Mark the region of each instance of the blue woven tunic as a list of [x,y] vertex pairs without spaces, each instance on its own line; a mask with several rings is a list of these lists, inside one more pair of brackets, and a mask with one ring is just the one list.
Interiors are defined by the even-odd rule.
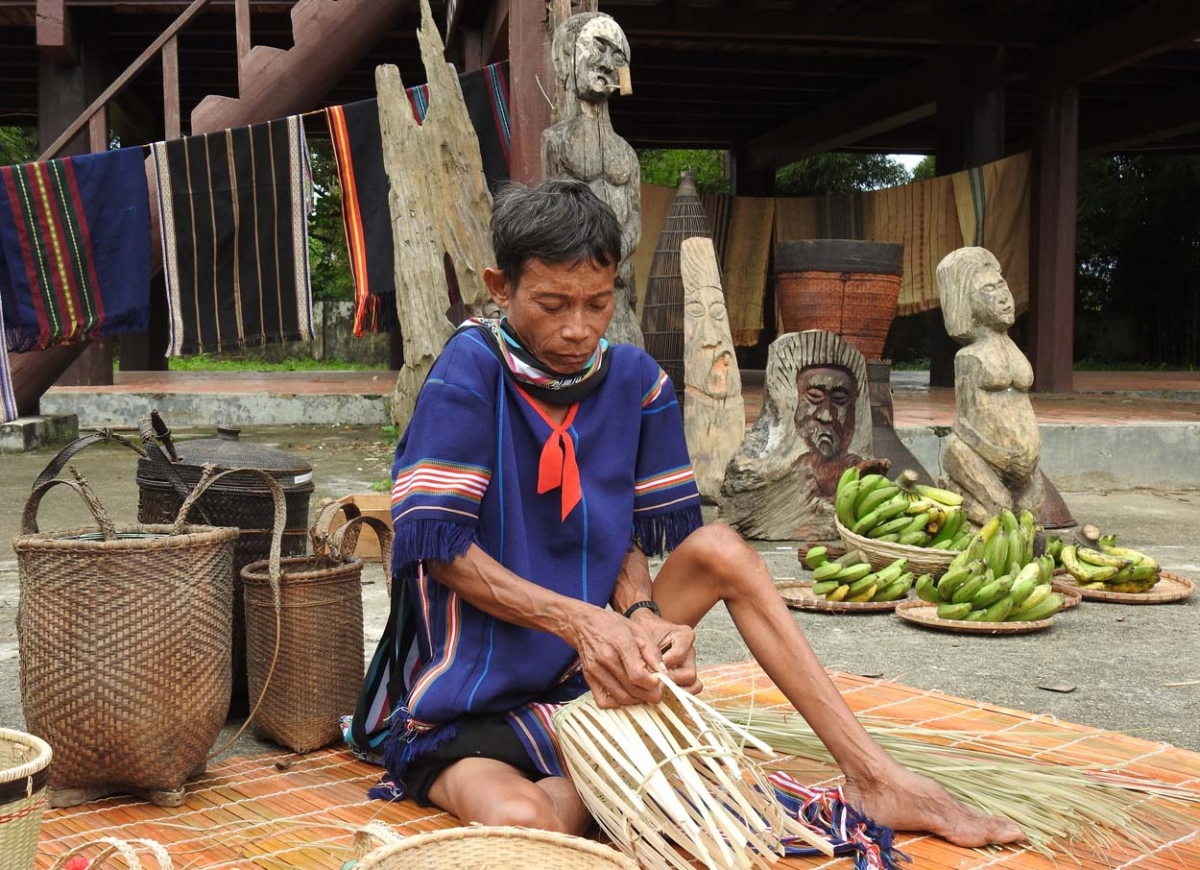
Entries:
[[505,712],[535,762],[547,774],[561,775],[562,769],[546,727],[547,704],[567,700],[586,691],[574,649],[554,635],[500,621],[476,608],[425,573],[422,560],[452,561],[474,543],[516,575],[554,592],[603,607],[609,603],[624,558],[635,541],[649,556],[671,549],[703,523],[678,404],[671,382],[652,358],[632,345],[614,346],[609,352],[607,377],[579,404],[566,431],[573,443],[582,497],[565,515],[562,488],[538,494],[539,459],[554,426],[503,368],[483,330],[466,329],[449,340],[421,390],[412,419],[397,448],[393,472],[394,574],[392,624],[368,676],[368,693],[355,718],[361,723],[355,742],[362,748],[379,748],[390,729],[385,761],[400,781],[407,763],[452,736],[463,715]]

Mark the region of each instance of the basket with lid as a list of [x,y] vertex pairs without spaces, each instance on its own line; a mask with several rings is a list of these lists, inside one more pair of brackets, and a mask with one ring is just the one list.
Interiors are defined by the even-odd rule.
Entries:
[[234,556],[233,693],[231,712],[236,714],[248,711],[243,593],[239,572],[248,564],[268,558],[274,510],[271,492],[258,471],[271,476],[284,492],[286,516],[282,550],[283,556],[302,556],[307,550],[309,505],[314,486],[311,465],[286,451],[241,440],[238,427],[218,426],[215,438],[175,441],[156,411],[142,423],[142,439],[149,444],[156,439],[162,443],[162,450],[150,450],[138,464],[136,479],[139,491],[138,522],[167,523],[177,514],[186,493],[196,485],[206,464],[225,469],[245,469],[211,486],[195,507],[197,520],[213,525],[240,529]]

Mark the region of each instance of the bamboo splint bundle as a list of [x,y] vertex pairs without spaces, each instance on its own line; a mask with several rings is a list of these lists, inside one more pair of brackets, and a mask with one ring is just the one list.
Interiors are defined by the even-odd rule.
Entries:
[[100,851],[91,858],[85,866],[94,870],[98,870],[106,864],[107,859],[118,856],[122,858],[128,870],[144,870],[140,853],[145,853],[153,858],[158,870],[172,870],[173,864],[169,854],[162,844],[150,839],[137,839],[125,840],[107,837],[103,837],[92,843],[81,844],[60,855],[52,866],[51,870],[63,870],[71,865],[71,859],[81,855],[92,847],[100,847]]
[[598,708],[590,692],[559,709],[553,719],[566,766],[586,806],[605,832],[646,870],[691,870],[693,858],[707,867],[744,869],[769,867],[783,851],[783,840],[798,838],[832,858],[831,844],[784,812],[762,770],[742,753],[744,743],[771,755],[771,749],[724,718],[717,711],[677,687],[664,677],[663,701],[655,705],[637,705],[608,710]]

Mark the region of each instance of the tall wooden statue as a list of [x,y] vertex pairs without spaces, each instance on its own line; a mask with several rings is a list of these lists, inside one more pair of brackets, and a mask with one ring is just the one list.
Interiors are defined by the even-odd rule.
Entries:
[[641,229],[639,164],[633,148],[613,130],[607,102],[615,91],[628,92],[629,46],[625,34],[610,15],[592,12],[570,16],[554,31],[552,57],[557,83],[557,121],[542,134],[542,159],[545,178],[572,178],[586,182],[598,196],[612,207],[622,227],[622,259],[616,277],[617,306],[606,337],[610,342],[642,345],[642,336],[632,309],[635,292],[631,259],[640,238]]
[[872,459],[872,434],[866,366],[862,353],[833,333],[812,330],[779,336],[769,347],[762,412],[728,467],[721,488],[720,517],[749,539],[778,540],[837,541],[833,518],[833,499],[838,478],[850,464],[872,471],[886,464]]
[[1015,318],[1013,298],[995,257],[985,248],[969,247],[950,252],[936,267],[942,312],[949,335],[964,346],[955,356],[956,420],[942,453],[943,485],[962,493],[969,520],[979,525],[1006,507],[1018,512],[1028,508],[1043,524],[1055,528],[1075,523],[1059,494],[1040,469],[1040,431],[1028,394],[1033,382],[1032,366],[1007,333]]
[[697,484],[703,500],[712,503],[719,502],[720,490],[726,467],[741,443],[745,432],[745,411],[740,377],[713,244],[710,238],[691,238],[683,241],[681,247],[681,268],[684,292],[684,428]]

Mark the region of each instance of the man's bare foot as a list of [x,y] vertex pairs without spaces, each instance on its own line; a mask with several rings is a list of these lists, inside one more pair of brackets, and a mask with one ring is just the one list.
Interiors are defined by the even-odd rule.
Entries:
[[878,823],[899,831],[926,831],[964,848],[1016,842],[1025,838],[1020,826],[1003,817],[984,815],[966,806],[951,796],[943,787],[929,779],[897,766],[884,777],[873,778],[868,781],[847,779],[843,792],[848,803]]

